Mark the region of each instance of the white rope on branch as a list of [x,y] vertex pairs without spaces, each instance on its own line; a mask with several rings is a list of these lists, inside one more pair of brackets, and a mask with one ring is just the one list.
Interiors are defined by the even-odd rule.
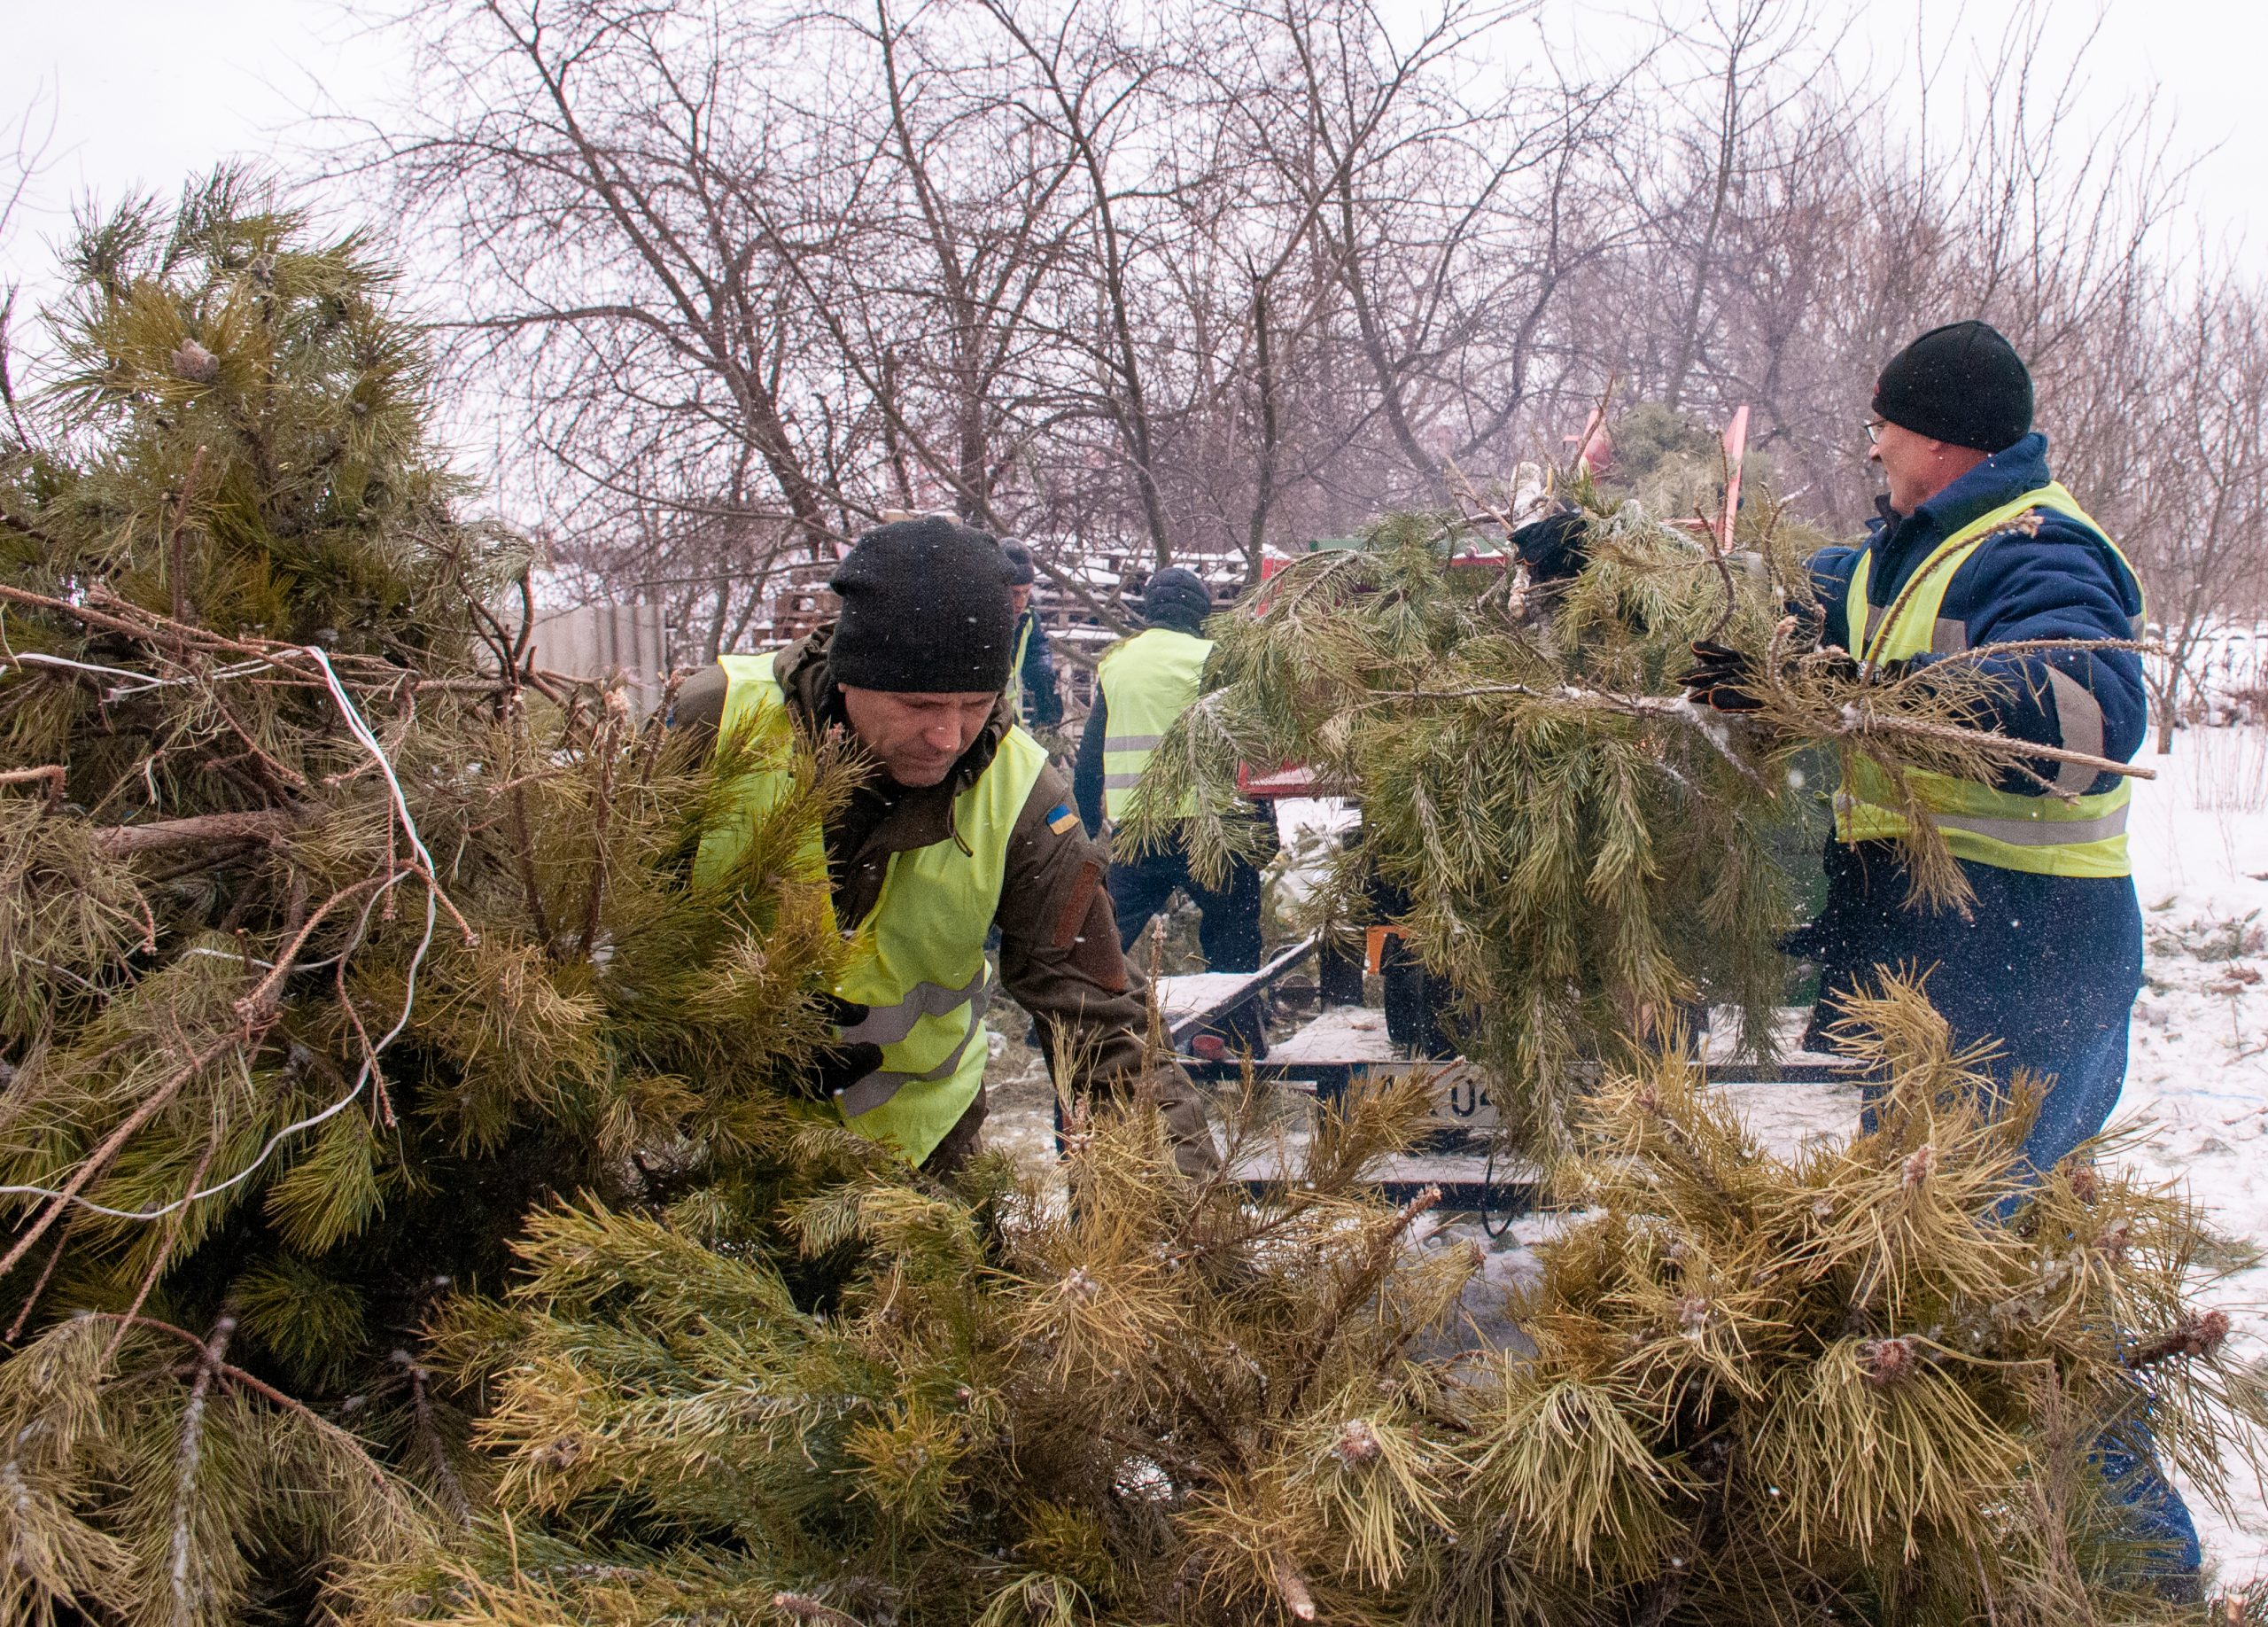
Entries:
[[[431,943],[438,917],[438,882],[431,855],[416,828],[394,769],[373,732],[341,685],[324,652],[313,645],[305,649],[322,668],[328,687],[354,737],[371,755],[388,782],[394,814],[421,863],[426,891],[424,927],[406,973],[404,1001],[394,1024],[369,1046],[349,1091],[326,1107],[273,1133],[250,1164],[225,1179],[155,1208],[132,1211],[107,1206],[81,1195],[37,1186],[0,1186],[0,1196],[65,1197],[79,1207],[107,1218],[142,1222],[162,1219],[196,1202],[221,1195],[247,1180],[287,1140],[336,1117],[360,1098],[374,1075],[380,1054],[404,1031],[414,1012],[416,977]],[[352,942],[360,942],[378,900],[416,870],[404,868],[384,881],[364,902]],[[330,964],[347,952],[309,966]]]
[[110,702],[153,689],[188,685],[211,680],[232,679],[270,668],[271,663],[264,658],[247,660],[206,673],[161,679],[127,669],[81,661],[42,652],[8,650],[4,658],[18,666],[34,665],[126,681],[109,687],[103,697]]

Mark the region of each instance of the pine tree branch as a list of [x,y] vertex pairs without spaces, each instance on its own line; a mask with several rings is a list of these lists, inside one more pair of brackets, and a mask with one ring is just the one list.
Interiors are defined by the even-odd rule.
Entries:
[[19,1337],[53,1274],[68,1242],[70,1229],[67,1226],[57,1235],[57,1241],[39,1277],[27,1295],[5,1334],[5,1342],[12,1344]]
[[286,790],[305,795],[312,789],[304,776],[268,753],[238,720],[221,697],[217,689],[208,688],[204,697],[243,743],[253,760],[274,775]]
[[[254,1393],[302,1419],[335,1444],[344,1447],[367,1467],[375,1483],[383,1487],[387,1483],[387,1474],[353,1434],[321,1416],[305,1403],[243,1369],[221,1360],[214,1361],[214,1374]],[[95,1320],[120,1322],[173,1336],[204,1352],[207,1342],[175,1324],[141,1315],[128,1317],[116,1312],[88,1312],[82,1313]]]
[[1301,1622],[1314,1622],[1317,1615],[1317,1608],[1307,1580],[1288,1555],[1278,1548],[1271,1550],[1269,1556],[1271,1582],[1287,1610]]
[[0,582],[0,601],[18,603],[77,620],[83,625],[121,634],[142,642],[149,639],[149,631],[145,627],[51,596],[34,592]]
[[[303,651],[322,673],[324,685],[347,724],[349,732],[366,751],[385,780],[389,789],[392,816],[408,839],[414,856],[412,868],[427,888],[429,899],[450,915],[468,948],[478,944],[478,934],[440,884],[432,860],[412,817],[406,795],[392,764],[375,732],[354,705],[330,659],[320,648],[311,645]],[[393,823],[388,823],[389,870],[392,867]]]
[[183,1413],[172,1518],[171,1563],[167,1577],[180,1620],[194,1622],[204,1614],[187,1592],[192,1546],[192,1508],[198,1470],[202,1464],[204,1422],[211,1386],[217,1370],[225,1365],[225,1354],[237,1324],[233,1299],[224,1304],[208,1339],[198,1343],[198,1356],[188,1400]]
[[521,570],[517,582],[523,612],[522,622],[510,651],[511,666],[516,672],[529,667],[528,654],[534,634],[535,612],[532,597],[532,567]]
[[[1998,733],[1870,712],[1852,712],[1842,726],[1823,730],[1822,738],[1862,739],[1870,735],[1901,735],[1975,747],[2016,759],[2043,759],[2094,768],[2098,772],[2150,781],[2157,777],[2154,769],[2096,755],[2016,739]],[[1631,695],[1565,686],[1551,690],[1522,684],[1478,684],[1450,689],[1379,690],[1375,698],[1439,701],[1504,696],[1557,702],[1637,717],[1693,718],[1697,704],[1681,697]]]
[[97,832],[97,844],[107,856],[124,859],[151,852],[221,843],[251,840],[270,842],[291,832],[311,815],[311,812],[290,807],[198,815],[144,824],[108,827]]
[[67,770],[63,765],[44,765],[39,767],[0,772],[0,785],[45,782],[49,788],[50,801],[59,800],[66,790]]
[[607,883],[607,844],[613,816],[613,786],[618,732],[627,719],[627,704],[617,689],[607,691],[608,715],[596,731],[590,751],[597,759],[598,776],[594,799],[592,871],[585,904],[579,945],[579,956],[586,961],[592,957],[596,945]]
[[2225,1312],[2215,1310],[2202,1316],[2186,1314],[2164,1334],[2134,1350],[2121,1359],[2129,1371],[2142,1372],[2177,1358],[2196,1358],[2215,1353],[2231,1331],[2231,1320]]
[[395,1351],[395,1361],[406,1371],[410,1387],[415,1434],[440,1491],[442,1503],[458,1524],[470,1529],[472,1522],[471,1507],[462,1481],[448,1460],[446,1446],[435,1419],[429,1392],[430,1371],[405,1351]]
[[348,956],[361,939],[361,931],[367,927],[367,916],[358,930],[357,939],[338,952],[333,962],[335,998],[346,1015],[357,1040],[380,1109],[382,1124],[392,1129],[398,1122],[379,1062],[378,1053],[346,985]]
[[187,585],[187,556],[183,545],[185,526],[195,490],[209,449],[204,443],[195,448],[167,541],[167,575],[172,616],[175,621],[186,624],[190,615]]
[[1379,1232],[1362,1262],[1342,1285],[1318,1327],[1307,1336],[1307,1349],[1299,1371],[1289,1390],[1283,1410],[1286,1417],[1294,1413],[1336,1341],[1340,1327],[1357,1305],[1368,1299],[1391,1261],[1393,1251],[1402,1234],[1440,1198],[1441,1187],[1430,1185],[1413,1195]]
[[1306,600],[1325,583],[1353,564],[1372,557],[1360,550],[1348,550],[1336,558],[1318,568],[1307,582],[1301,584],[1279,603],[1265,606],[1262,614],[1270,619],[1280,616],[1296,623],[1301,619],[1297,613]]
[[2088,753],[2022,741],[1994,732],[1868,712],[1842,729],[1832,731],[1830,738],[1862,738],[1868,735],[1901,735],[1977,747],[2019,759],[2042,759],[2093,768],[2097,772],[2144,780],[2155,780],[2156,770]]
[[[269,640],[229,637],[150,611],[119,596],[99,583],[90,590],[87,604],[0,582],[0,600],[73,619],[86,627],[172,650],[177,659],[194,654],[227,655],[260,663],[293,688],[322,685],[322,673],[304,646]],[[512,688],[512,679],[448,679],[423,677],[409,668],[377,657],[339,651],[329,658],[333,666],[355,673],[354,681],[384,691],[408,682],[412,689],[487,694]],[[520,674],[555,703],[563,702],[557,684],[578,685],[582,681],[543,668]],[[168,683],[196,681],[187,678],[160,681]]]
[[1250,1467],[1244,1449],[1232,1432],[1194,1392],[1184,1380],[1160,1358],[1152,1361],[1153,1369],[1173,1389],[1175,1398],[1227,1454],[1232,1472],[1240,1475],[1247,1473]]
[[153,1118],[193,1077],[239,1044],[249,1047],[257,1043],[275,1019],[272,1013],[255,1026],[220,1036],[164,1080],[82,1163],[38,1217],[0,1260],[0,1278],[4,1278],[76,1199],[83,1188],[106,1167],[125,1142]]
[[332,910],[349,899],[380,888],[387,888],[416,873],[413,867],[404,866],[342,888],[325,899],[299,927],[293,936],[276,954],[273,963],[260,983],[236,1003],[236,1009],[247,1024],[274,1018],[277,994],[313,931]]
[[[189,1209],[185,1203],[167,1215],[163,1238],[152,1254],[151,1264],[125,1315],[128,1320],[138,1315],[159,1281]],[[227,1122],[224,1115],[215,1114],[205,1148],[183,1189],[191,1195],[197,1193],[219,1150]],[[113,1357],[127,1331],[127,1324],[121,1321],[105,1359]]]
[[[505,788],[515,862],[530,919],[538,940],[548,956],[554,951],[553,932],[543,899],[533,857],[533,844],[527,811],[526,786],[532,775],[516,775]],[[527,742],[527,721],[525,707],[517,690],[507,703],[509,726],[513,727],[512,741],[516,749]]]

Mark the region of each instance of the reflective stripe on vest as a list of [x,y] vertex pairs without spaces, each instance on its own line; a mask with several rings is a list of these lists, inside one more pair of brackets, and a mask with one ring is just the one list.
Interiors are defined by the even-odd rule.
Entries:
[[[1134,790],[1164,734],[1199,696],[1205,663],[1214,642],[1164,627],[1152,627],[1108,650],[1098,664],[1097,679],[1106,701],[1107,726],[1103,758],[1106,814],[1114,822],[1122,818],[1131,805]],[[1177,816],[1186,817],[1198,812],[1193,791],[1176,808]]]
[[[2122,777],[2112,790],[2094,796],[2078,793],[2097,776],[2082,765],[2064,765],[2054,782],[2065,796],[2010,793],[1980,782],[1917,770],[1904,775],[1907,794],[1945,835],[1947,847],[1959,858],[2011,870],[2056,876],[2104,877],[2131,875],[2125,831],[2132,782]],[[1846,627],[1864,628],[1857,642],[1867,669],[1923,654],[1956,655],[1969,648],[1965,622],[1940,613],[1952,580],[1977,549],[2032,512],[2044,510],[2065,516],[2101,535],[2131,575],[2132,566],[2063,487],[2053,483],[1987,513],[1946,538],[1921,564],[1891,607],[1867,603],[1873,549],[1860,552],[1845,596]],[[1876,761],[1856,751],[1847,753],[1844,782],[1835,798],[1837,837],[1845,843],[1901,837],[1910,831],[1894,777]],[[2068,673],[2050,666],[2047,681],[2062,741],[2070,749],[2101,754],[2103,717],[2096,697]]]
[[1021,719],[1022,712],[1022,675],[1024,664],[1037,618],[1029,611],[1020,617],[1009,676],[1005,687],[1011,719]]
[[[892,854],[875,905],[850,936],[850,956],[834,985],[837,997],[866,1008],[866,1016],[838,1031],[842,1042],[880,1047],[881,1065],[835,1094],[845,1122],[876,1140],[891,1140],[911,1162],[926,1158],[977,1097],[989,1050],[983,1018],[994,988],[983,946],[1002,894],[1010,837],[1046,761],[1045,751],[1021,728],[1010,728],[986,770],[953,803],[954,839]],[[719,741],[747,731],[762,764],[735,779],[727,812],[702,837],[694,871],[696,887],[717,886],[746,847],[750,822],[788,794],[794,783],[792,724],[769,657],[726,656],[720,660],[728,678]],[[815,821],[799,847],[796,874],[826,885],[827,866],[822,836]]]

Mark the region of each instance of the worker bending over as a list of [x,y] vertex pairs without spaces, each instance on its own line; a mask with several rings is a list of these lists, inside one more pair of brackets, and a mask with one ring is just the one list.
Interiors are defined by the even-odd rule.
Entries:
[[[1081,831],[1066,788],[1037,742],[1014,724],[1006,694],[1016,619],[1003,554],[991,536],[935,517],[889,523],[861,536],[829,582],[843,604],[839,619],[773,656],[727,656],[683,686],[671,722],[708,736],[796,736],[812,745],[837,735],[860,747],[872,766],[845,806],[819,829],[835,920],[857,936],[851,960],[836,982],[838,1043],[822,1057],[819,1084],[849,1124],[936,1172],[951,1172],[975,1154],[984,1113],[985,1008],[996,988],[984,943],[999,928],[999,982],[1041,1027],[1046,1055],[1076,1070],[1070,1089],[1125,1096],[1149,1069],[1184,1171],[1208,1167],[1216,1157],[1199,1095],[1174,1063],[1145,1059],[1145,1001],[1115,933],[1102,859]],[[745,830],[729,815],[702,839],[695,883],[712,885],[744,849]],[[749,775],[737,786],[739,818],[773,803],[789,785],[785,766]]]

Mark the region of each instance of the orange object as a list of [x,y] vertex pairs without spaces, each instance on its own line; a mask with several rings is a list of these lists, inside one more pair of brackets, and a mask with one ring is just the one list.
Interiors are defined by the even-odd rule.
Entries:
[[1742,474],[1749,432],[1750,409],[1746,403],[1739,407],[1723,433],[1721,441],[1727,474],[1721,521],[1716,529],[1716,543],[1719,553],[1731,548],[1740,498]]
[[1381,975],[1383,949],[1388,938],[1401,938],[1405,936],[1404,930],[1398,926],[1370,926],[1365,935],[1365,970],[1368,975],[1375,976]]

